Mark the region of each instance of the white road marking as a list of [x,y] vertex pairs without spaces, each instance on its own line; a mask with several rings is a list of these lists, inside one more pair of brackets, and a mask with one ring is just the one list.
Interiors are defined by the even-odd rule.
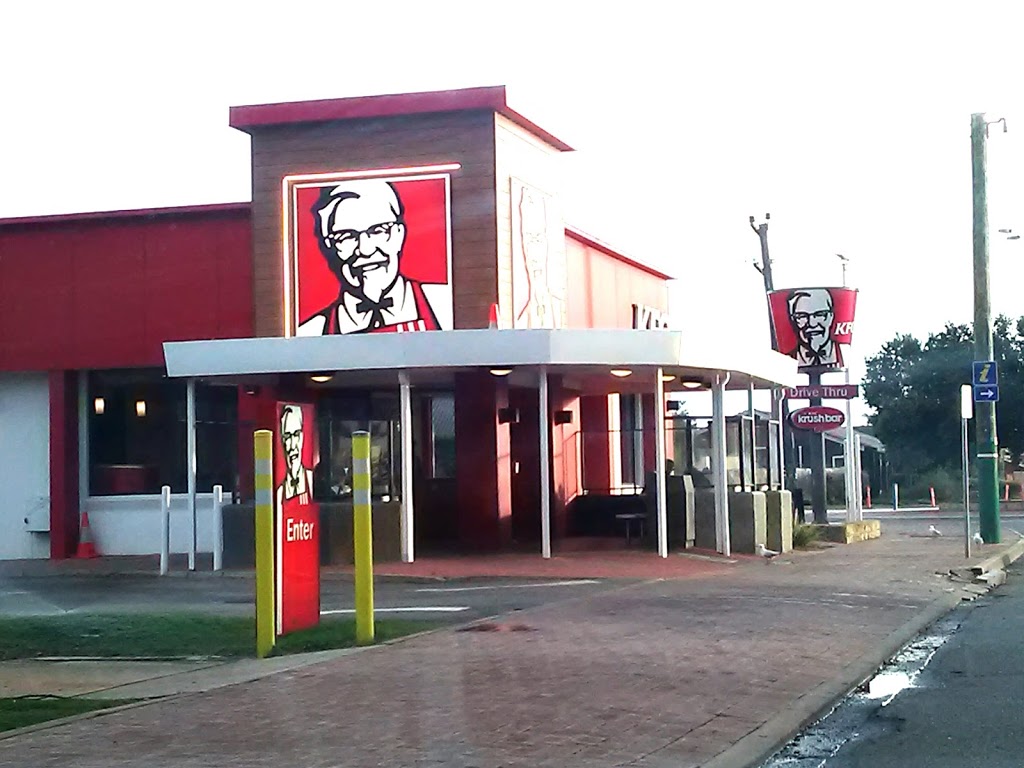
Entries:
[[[469,606],[414,606],[412,607],[392,607],[374,608],[375,613],[413,613],[417,612],[440,613],[452,613],[461,612],[469,610]],[[352,614],[356,613],[354,608],[352,609],[343,609],[321,610],[321,615]]]
[[447,593],[505,589],[518,589],[537,588],[597,584],[601,582],[597,580],[584,580],[561,581],[540,583],[524,584],[492,585],[468,587],[421,588],[414,591],[421,593]]

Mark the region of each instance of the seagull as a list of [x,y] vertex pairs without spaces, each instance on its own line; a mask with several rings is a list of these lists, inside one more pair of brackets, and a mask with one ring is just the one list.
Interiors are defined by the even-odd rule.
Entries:
[[979,532],[974,532],[972,539],[975,544],[983,544],[985,543],[983,538]]
[[935,537],[941,537],[942,533],[933,525],[930,525],[928,532],[930,536]]
[[766,564],[770,562],[773,558],[777,557],[780,553],[766,548],[763,544],[757,542],[756,549],[757,555],[765,559]]

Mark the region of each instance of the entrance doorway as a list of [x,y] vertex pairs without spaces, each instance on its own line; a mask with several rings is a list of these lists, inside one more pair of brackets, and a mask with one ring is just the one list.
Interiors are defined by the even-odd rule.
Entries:
[[454,394],[450,391],[414,391],[412,402],[413,439],[413,485],[415,545],[418,551],[439,552],[454,550],[458,542],[458,530],[455,476],[455,415]]

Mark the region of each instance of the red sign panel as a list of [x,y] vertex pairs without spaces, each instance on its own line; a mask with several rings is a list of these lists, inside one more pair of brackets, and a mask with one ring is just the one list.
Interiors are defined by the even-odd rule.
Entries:
[[791,399],[800,399],[804,400],[815,399],[856,399],[859,395],[859,385],[847,384],[838,385],[803,385],[784,389],[784,397]]
[[857,291],[849,288],[802,288],[772,291],[769,298],[778,351],[795,358],[801,370],[818,371],[843,368],[841,345],[851,343],[855,316]]
[[845,416],[843,412],[837,409],[825,406],[813,406],[794,411],[789,417],[794,428],[818,432],[822,432],[843,426],[845,422]]
[[317,457],[315,412],[312,404],[278,403],[275,433],[274,477],[276,484],[276,585],[277,635],[318,625],[320,617],[319,549],[319,509],[313,498],[313,470]]
[[285,307],[296,335],[314,335],[431,330],[450,330],[453,326],[453,311],[449,175],[445,173],[412,173],[417,169],[406,169],[403,176],[380,172],[321,174],[286,177],[287,197],[286,224],[291,248],[285,268]]

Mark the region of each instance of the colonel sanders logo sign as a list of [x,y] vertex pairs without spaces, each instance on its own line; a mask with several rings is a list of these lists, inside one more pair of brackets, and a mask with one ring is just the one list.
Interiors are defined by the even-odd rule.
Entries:
[[797,359],[800,369],[808,371],[826,371],[843,367],[841,345],[852,342],[857,290],[845,288],[801,288],[776,291],[769,294],[772,318],[779,351]]
[[285,290],[291,325],[297,335],[315,335],[452,329],[452,301],[449,175],[433,174],[355,178],[343,173],[285,178],[290,252]]

